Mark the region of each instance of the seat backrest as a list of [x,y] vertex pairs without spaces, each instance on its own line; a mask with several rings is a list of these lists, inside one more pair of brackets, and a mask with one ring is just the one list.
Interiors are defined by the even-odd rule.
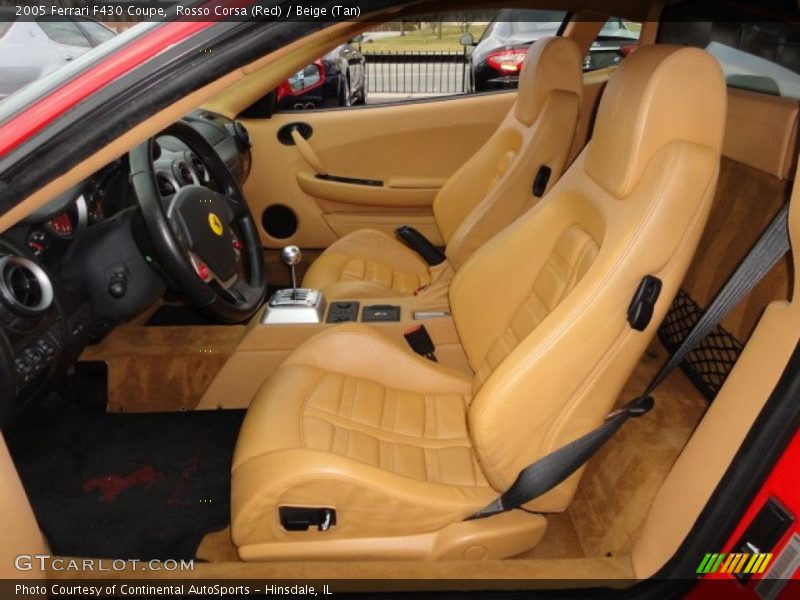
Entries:
[[568,38],[553,37],[539,40],[532,45],[525,57],[519,80],[517,97],[509,112],[497,130],[472,158],[450,177],[435,199],[433,209],[437,225],[447,245],[445,254],[456,269],[476,249],[509,224],[537,200],[532,191],[533,181],[542,166],[551,168],[548,189],[563,173],[578,119],[582,86],[581,56],[576,44]]
[[[609,411],[664,316],[687,269],[707,219],[718,176],[726,106],[725,82],[716,59],[700,49],[658,45],[641,48],[625,60],[609,83],[599,108],[593,138],[549,194],[537,205],[473,255],[456,274],[449,292],[456,325],[474,374],[474,397],[468,415],[471,436],[484,474],[496,490],[508,489],[521,468],[599,425]],[[651,274],[664,282],[651,322],[643,333],[632,329],[627,322],[627,308],[642,279]],[[572,498],[580,473],[533,502],[530,508],[545,511],[563,510]]]

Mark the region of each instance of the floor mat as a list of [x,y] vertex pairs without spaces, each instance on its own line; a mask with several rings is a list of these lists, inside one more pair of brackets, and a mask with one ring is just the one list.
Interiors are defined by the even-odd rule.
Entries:
[[245,412],[238,410],[132,414],[91,413],[76,409],[57,398],[51,398],[37,412],[4,433],[13,458],[40,525],[54,554],[71,556],[145,559],[192,558],[205,533],[226,527],[229,522],[230,468],[235,441]]

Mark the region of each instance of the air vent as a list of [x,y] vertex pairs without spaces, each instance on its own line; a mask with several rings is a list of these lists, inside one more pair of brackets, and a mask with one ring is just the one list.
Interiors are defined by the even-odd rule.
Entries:
[[186,163],[181,162],[176,165],[176,174],[178,181],[179,185],[191,185],[195,183],[194,178],[190,169]]
[[50,279],[43,269],[29,259],[15,256],[1,256],[0,261],[0,299],[5,306],[14,313],[26,317],[35,316],[44,312],[49,308],[53,300],[53,289]]
[[166,176],[162,174],[156,174],[156,180],[158,185],[158,189],[161,196],[164,197],[170,196],[176,193],[175,187],[171,180]]
[[209,177],[208,173],[204,164],[198,157],[194,155],[190,155],[189,159],[194,170],[198,178],[201,182],[205,182],[209,181]]

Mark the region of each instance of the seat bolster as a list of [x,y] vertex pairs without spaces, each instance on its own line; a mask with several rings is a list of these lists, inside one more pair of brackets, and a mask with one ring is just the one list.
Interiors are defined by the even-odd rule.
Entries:
[[[378,230],[364,229],[348,234],[330,246],[309,268],[303,280],[304,287],[321,289],[330,297],[344,298],[351,293],[353,298],[364,297],[383,297],[410,293],[419,285],[426,283],[430,278],[428,265],[413,251],[399,241]],[[369,267],[380,267],[382,277],[370,278]],[[347,274],[349,267],[360,272]]]
[[242,424],[233,458],[233,469],[252,458],[266,453],[302,447],[302,421],[305,405],[324,374],[322,370],[312,367],[296,365],[280,368],[267,379],[255,396],[248,409],[247,417]]
[[281,366],[300,365],[312,366],[319,369],[374,381],[388,387],[423,394],[472,394],[472,379],[470,375],[449,367],[435,363],[416,354],[409,348],[389,338],[368,325],[352,323],[347,323],[324,331],[312,337],[290,354]]
[[[330,453],[306,449],[295,449],[269,453],[251,458],[234,469],[232,479],[232,538],[237,547],[268,542],[325,540],[413,534],[437,531],[449,524],[460,521],[495,498],[498,493],[488,486],[453,486],[416,480]],[[327,532],[318,532],[314,527],[305,532],[287,532],[280,526],[278,514],[278,506],[332,507],[337,510],[337,525]]]

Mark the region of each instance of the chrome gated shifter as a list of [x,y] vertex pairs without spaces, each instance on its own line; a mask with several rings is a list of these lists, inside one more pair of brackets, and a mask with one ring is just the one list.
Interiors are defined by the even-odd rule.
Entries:
[[297,295],[297,286],[296,271],[295,267],[302,261],[302,252],[297,246],[291,245],[293,246],[287,246],[283,248],[281,256],[283,261],[291,269],[292,285],[292,299],[296,299]]
[[322,322],[326,306],[326,302],[321,292],[315,289],[297,288],[296,266],[302,261],[302,251],[296,246],[287,246],[282,251],[281,255],[283,262],[291,269],[292,283],[292,289],[280,289],[272,295],[263,315],[261,322],[265,324],[314,323]]

